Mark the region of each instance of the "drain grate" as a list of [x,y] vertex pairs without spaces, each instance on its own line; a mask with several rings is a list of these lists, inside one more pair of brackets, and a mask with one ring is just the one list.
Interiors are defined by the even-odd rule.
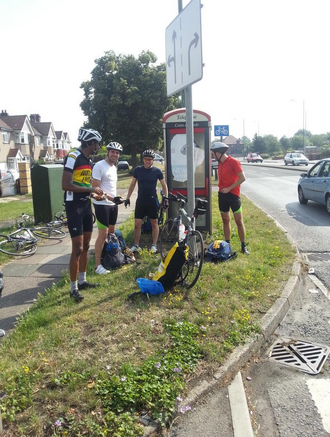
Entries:
[[268,353],[270,359],[284,365],[289,366],[310,374],[318,374],[321,370],[330,352],[330,347],[304,341],[291,339],[291,338],[282,337],[277,339],[275,343],[271,347]]
[[324,252],[318,253],[314,252],[312,253],[306,253],[307,256],[310,261],[330,261],[330,253],[328,252]]

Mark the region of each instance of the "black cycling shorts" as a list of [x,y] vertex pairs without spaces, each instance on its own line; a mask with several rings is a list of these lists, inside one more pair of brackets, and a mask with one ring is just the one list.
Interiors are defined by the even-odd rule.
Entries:
[[224,213],[229,211],[230,209],[235,213],[241,212],[241,201],[240,197],[231,193],[230,192],[226,194],[219,192],[218,195],[218,202],[220,213]]
[[143,198],[138,198],[136,202],[135,209],[135,218],[137,219],[141,219],[141,220],[146,216],[147,216],[151,219],[157,219],[158,213],[158,202],[156,196],[151,196],[153,197]]
[[95,214],[96,216],[98,229],[106,228],[110,225],[115,225],[117,220],[118,212],[118,205],[99,205],[95,203],[94,202]]
[[84,232],[92,232],[93,228],[93,219],[91,203],[90,199],[84,200],[69,201],[65,202],[65,205],[67,217],[68,227],[71,238],[83,235]]

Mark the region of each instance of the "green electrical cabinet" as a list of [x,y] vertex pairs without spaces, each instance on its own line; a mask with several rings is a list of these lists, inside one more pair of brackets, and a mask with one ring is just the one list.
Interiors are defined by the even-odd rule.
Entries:
[[32,192],[35,224],[49,222],[54,220],[54,214],[55,214],[63,209],[64,195],[62,188],[62,182],[63,166],[61,165],[53,164],[51,165],[35,165],[31,170]]

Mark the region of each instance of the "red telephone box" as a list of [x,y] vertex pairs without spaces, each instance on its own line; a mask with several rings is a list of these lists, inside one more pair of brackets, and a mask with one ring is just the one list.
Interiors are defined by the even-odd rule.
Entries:
[[[186,133],[186,108],[182,108],[168,112],[164,116],[163,121],[165,152],[165,175],[169,191],[178,192],[187,196],[187,156]],[[195,188],[195,196],[204,199],[208,200],[206,215],[198,217],[196,221],[196,228],[200,230],[212,233],[212,206],[211,202],[212,196],[210,181],[211,177],[210,139],[211,137],[211,117],[203,111],[197,110],[193,110],[194,140],[194,166]],[[176,215],[175,204],[170,201],[169,215],[172,216]]]

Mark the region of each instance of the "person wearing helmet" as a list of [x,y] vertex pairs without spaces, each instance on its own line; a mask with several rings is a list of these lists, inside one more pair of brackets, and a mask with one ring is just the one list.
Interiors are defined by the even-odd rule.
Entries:
[[103,192],[103,196],[93,198],[98,230],[98,236],[95,243],[95,273],[100,274],[107,274],[111,272],[104,268],[101,263],[101,258],[102,252],[108,233],[114,233],[118,214],[118,205],[125,201],[116,193],[117,187],[117,169],[116,165],[120,154],[123,150],[122,146],[116,142],[110,142],[107,146],[107,154],[105,159],[97,162],[93,168],[92,175],[92,187],[100,187]]
[[99,150],[102,139],[101,135],[94,129],[80,128],[78,138],[82,145],[76,150],[69,153],[64,162],[64,166],[62,178],[62,188],[65,192],[64,197],[68,223],[68,227],[72,242],[72,249],[69,266],[71,284],[70,297],[79,302],[84,298],[79,291],[90,288],[95,288],[99,284],[92,284],[86,281],[86,274],[88,258],[88,251],[93,229],[93,220],[91,204],[90,200],[92,195],[100,196],[104,193],[100,187],[91,187],[92,162],[89,157],[96,154]]
[[[162,171],[158,168],[153,166],[155,155],[154,151],[149,149],[142,152],[143,164],[144,165],[136,167],[133,171],[133,175],[131,183],[129,187],[125,203],[126,208],[130,203],[130,197],[138,181],[138,196],[136,201],[135,210],[134,241],[130,250],[133,252],[139,251],[139,243],[142,223],[145,216],[149,216],[152,229],[152,244],[150,250],[151,253],[157,253],[157,243],[159,232],[158,221],[157,217],[158,209],[156,188],[158,181],[160,181],[165,197],[168,198],[168,189]],[[164,204],[168,206],[168,200],[166,200]]]
[[249,252],[246,246],[245,239],[245,228],[243,218],[240,195],[240,186],[246,179],[240,162],[227,154],[229,146],[221,142],[217,141],[212,144],[211,149],[212,155],[218,162],[218,177],[219,183],[218,202],[223,224],[223,229],[226,242],[230,243],[231,234],[230,213],[230,209],[232,210],[237,227],[239,236],[241,243],[241,252],[249,256]]

